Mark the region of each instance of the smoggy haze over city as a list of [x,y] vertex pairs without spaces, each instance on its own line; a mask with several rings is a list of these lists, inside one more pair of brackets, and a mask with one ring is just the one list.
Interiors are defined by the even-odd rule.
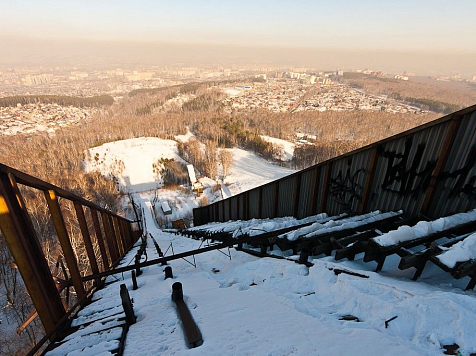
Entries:
[[476,12],[476,3],[472,1],[338,1],[144,1],[20,1],[0,0],[0,64],[7,65],[29,64],[99,63],[124,64],[244,64],[299,65],[323,68],[346,68],[371,67],[394,72],[410,71],[422,74],[451,74],[458,73],[472,75],[476,72],[476,23],[472,17]]

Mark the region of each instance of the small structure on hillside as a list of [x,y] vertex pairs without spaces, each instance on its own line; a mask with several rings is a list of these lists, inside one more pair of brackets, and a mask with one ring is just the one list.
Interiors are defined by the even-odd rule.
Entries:
[[196,177],[194,168],[192,164],[188,164],[187,166],[188,176],[189,174],[189,179],[192,190],[193,191],[195,191],[197,195],[197,197],[201,197],[200,196],[203,191],[203,187],[202,184],[198,181]]
[[161,200],[161,208],[165,216],[170,215],[172,214],[172,210],[167,201],[163,200],[162,202]]

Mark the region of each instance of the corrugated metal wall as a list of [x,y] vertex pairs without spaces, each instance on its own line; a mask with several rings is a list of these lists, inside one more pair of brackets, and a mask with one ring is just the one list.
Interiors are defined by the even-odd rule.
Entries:
[[231,219],[270,218],[285,216],[294,216],[301,218],[321,212],[326,212],[333,215],[345,212],[350,213],[362,213],[374,210],[386,211],[403,209],[406,216],[415,216],[422,213],[431,218],[435,218],[458,212],[464,212],[476,207],[476,106],[472,106],[429,123],[347,154],[330,160],[241,194],[206,207],[194,209],[194,224],[199,225],[212,221],[225,221]]

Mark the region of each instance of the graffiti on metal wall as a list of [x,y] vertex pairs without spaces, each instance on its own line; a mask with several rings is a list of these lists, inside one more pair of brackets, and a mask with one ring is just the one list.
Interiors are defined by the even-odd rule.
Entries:
[[441,173],[437,179],[439,181],[450,179],[454,179],[455,182],[450,192],[449,196],[453,197],[457,196],[461,194],[466,195],[470,199],[476,199],[476,174],[470,175],[471,171],[476,165],[476,144],[470,150],[470,151],[463,167],[452,172],[445,172]]
[[[398,153],[394,151],[385,151],[379,146],[379,155],[387,159],[387,166],[385,176],[382,185],[382,189],[402,195],[412,194],[416,195],[420,192],[426,190],[429,186],[432,173],[436,165],[436,160],[430,160],[425,163],[422,161],[426,143],[421,143],[418,145],[414,156],[410,159],[410,154],[413,144],[413,136],[406,139],[403,153]],[[424,166],[424,169],[419,168]]]
[[351,167],[352,163],[352,159],[348,157],[345,173],[341,169],[336,177],[330,179],[330,187],[329,194],[332,199],[339,204],[342,205],[345,211],[352,211],[352,207],[355,201],[361,201],[362,190],[362,186],[359,182],[359,174],[365,174],[365,170],[361,168],[352,172]]

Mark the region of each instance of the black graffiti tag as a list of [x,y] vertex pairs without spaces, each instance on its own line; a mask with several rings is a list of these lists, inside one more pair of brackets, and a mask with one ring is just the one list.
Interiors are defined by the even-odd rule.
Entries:
[[439,175],[438,181],[441,181],[452,178],[456,180],[453,187],[450,192],[449,196],[452,197],[456,196],[460,194],[465,194],[468,198],[472,199],[476,199],[476,175],[469,177],[471,171],[476,165],[476,144],[470,150],[470,151],[463,167],[452,172],[444,172]]
[[345,175],[341,169],[338,174],[335,178],[330,178],[330,195],[335,201],[344,206],[345,211],[351,212],[354,201],[361,201],[361,196],[362,186],[358,182],[359,174],[364,173],[364,169],[359,169],[352,173],[351,168],[352,161],[349,157],[347,164]]
[[[381,187],[385,190],[394,192],[402,195],[413,194],[415,195],[422,191],[426,190],[429,186],[432,173],[436,165],[436,161],[427,161],[425,167],[420,171],[417,170],[421,165],[425,146],[424,142],[418,145],[413,160],[410,160],[410,154],[413,143],[413,138],[411,137],[405,141],[404,153],[397,153],[394,151],[384,151],[380,149],[379,154],[388,159],[386,173]],[[395,183],[399,183],[399,188],[395,189],[389,188]]]

